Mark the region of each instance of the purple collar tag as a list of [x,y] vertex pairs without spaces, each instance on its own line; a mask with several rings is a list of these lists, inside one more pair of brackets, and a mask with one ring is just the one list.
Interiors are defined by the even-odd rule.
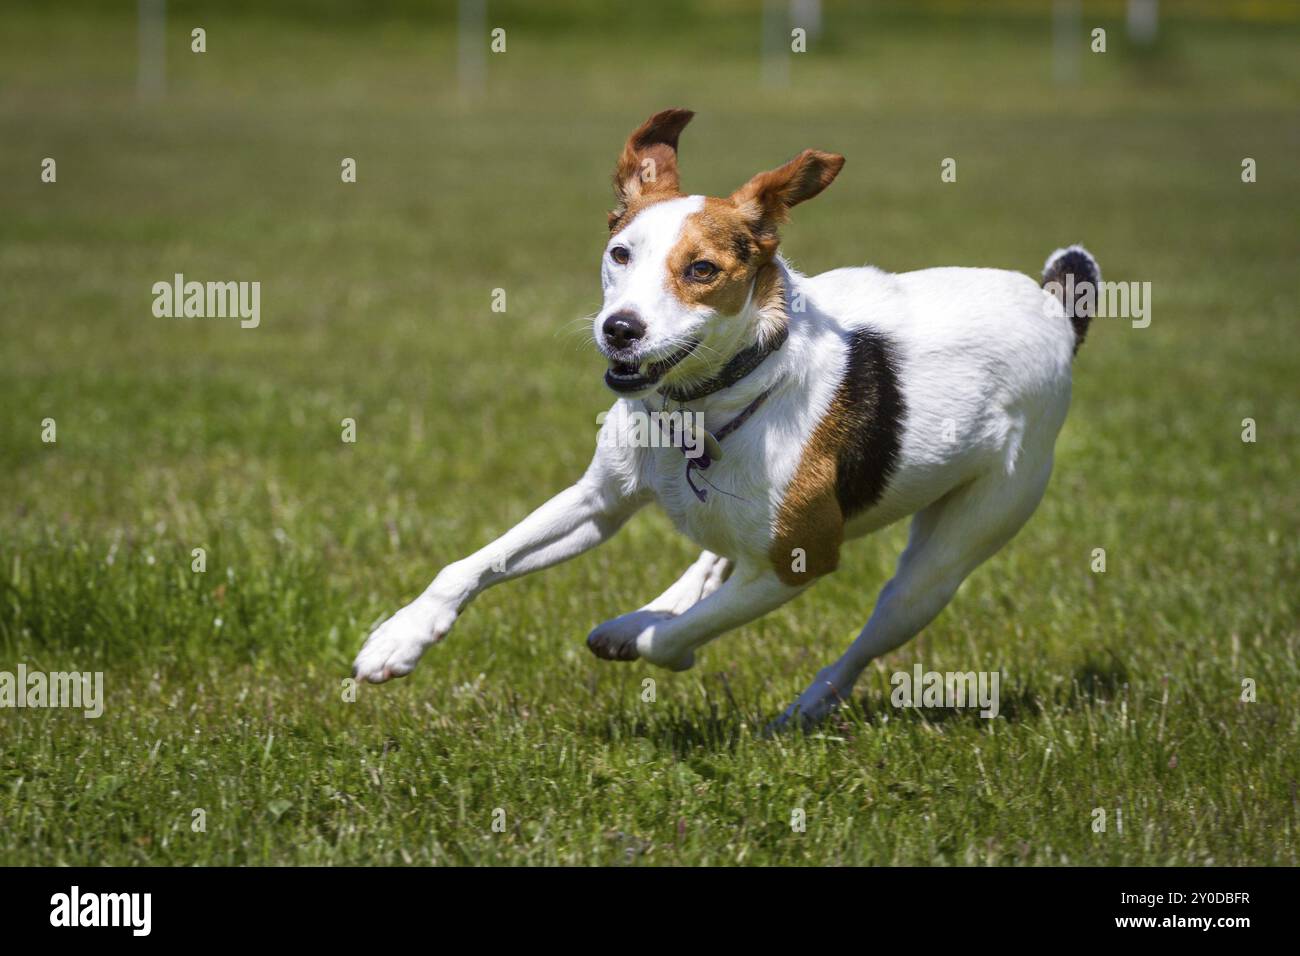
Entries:
[[[742,426],[767,398],[775,386],[773,385],[759,395],[734,418],[711,436],[715,445]],[[686,458],[685,478],[688,485],[698,500],[702,502],[707,502],[707,490],[696,485],[692,476],[692,471],[697,470],[703,472],[711,466],[713,460],[708,451],[703,451],[698,458]],[[686,449],[683,442],[674,442],[675,446],[686,456]],[[704,478],[705,483],[724,494],[731,494],[718,488]],[[661,420],[659,426],[662,434],[663,426]]]

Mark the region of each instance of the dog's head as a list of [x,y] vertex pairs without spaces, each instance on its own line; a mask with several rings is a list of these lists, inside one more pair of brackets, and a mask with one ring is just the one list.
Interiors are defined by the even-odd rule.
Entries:
[[610,237],[602,261],[603,306],[593,321],[596,345],[611,364],[605,381],[612,390],[630,397],[643,396],[662,384],[707,380],[738,351],[768,336],[777,335],[786,319],[785,296],[775,259],[779,241],[777,228],[793,206],[817,195],[835,178],[845,161],[842,156],[809,149],[779,168],[758,174],[725,199],[680,193],[676,142],[694,113],[674,108],[653,115],[628,138],[613,174],[617,207],[609,214]]

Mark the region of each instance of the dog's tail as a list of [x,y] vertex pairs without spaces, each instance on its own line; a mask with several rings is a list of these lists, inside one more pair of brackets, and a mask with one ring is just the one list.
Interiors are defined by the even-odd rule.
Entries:
[[1100,267],[1094,257],[1082,246],[1076,244],[1053,252],[1048,258],[1043,268],[1042,285],[1061,302],[1073,327],[1075,335],[1075,353],[1083,342],[1095,312],[1101,277]]

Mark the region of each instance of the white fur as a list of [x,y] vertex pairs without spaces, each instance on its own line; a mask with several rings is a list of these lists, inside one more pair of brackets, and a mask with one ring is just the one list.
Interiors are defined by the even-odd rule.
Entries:
[[[1054,442],[1068,409],[1074,334],[1060,304],[1022,273],[987,269],[940,268],[895,275],[872,268],[847,268],[807,278],[779,260],[791,299],[807,306],[792,316],[787,344],[736,385],[689,404],[716,431],[771,385],[774,390],[755,415],[724,442],[725,455],[705,473],[715,488],[702,503],[688,490],[679,448],[635,447],[607,432],[624,426],[628,416],[609,414],[594,458],[584,476],[490,546],[445,568],[422,595],[375,631],[356,658],[355,674],[374,683],[409,672],[425,648],[444,637],[468,601],[492,584],[563,561],[604,541],[639,507],[654,500],[705,554],[659,598],[592,631],[588,643],[604,657],[647,660],[675,670],[690,666],[699,646],[789,600],[804,589],[781,582],[768,560],[775,516],[800,462],[804,446],[836,396],[845,365],[845,334],[859,327],[877,328],[894,343],[905,410],[898,465],[878,503],[849,522],[845,536],[853,538],[914,514],[909,544],[867,623],[840,661],[823,671],[787,714],[815,721],[844,699],[866,662],[909,640],[943,608],[966,576],[1011,537],[1035,509],[1050,475]],[[688,215],[700,208],[702,197],[686,197],[649,206],[610,242],[630,248],[631,260],[621,268],[606,254],[601,268],[605,299],[594,330],[612,312],[634,308],[647,322],[646,350],[661,354],[700,334],[725,358],[742,346],[737,330],[754,327],[752,314],[723,318],[681,303],[670,293],[663,264]],[[653,393],[616,401],[631,410],[658,410],[661,399]]]
[[[637,215],[627,227],[611,237],[603,257],[601,270],[604,305],[594,318],[593,337],[599,344],[603,322],[610,314],[629,309],[648,320],[648,333],[641,345],[649,353],[668,354],[687,342],[707,321],[707,312],[687,305],[672,295],[665,277],[665,261],[680,236],[685,219],[703,208],[704,196],[690,196],[653,204]],[[629,250],[630,258],[626,266],[615,263],[609,253],[617,245]]]

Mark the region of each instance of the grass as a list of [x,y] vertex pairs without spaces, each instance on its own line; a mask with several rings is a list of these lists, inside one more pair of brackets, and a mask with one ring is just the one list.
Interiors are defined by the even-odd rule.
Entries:
[[[826,36],[793,62],[788,89],[760,87],[757,18],[737,4],[673,9],[663,23],[630,23],[592,4],[563,23],[493,2],[509,41],[478,97],[458,95],[453,13],[370,20],[171,7],[166,98],[136,102],[134,20],[86,10],[7,9],[0,32],[0,383],[0,669],[104,671],[106,714],[0,709],[0,863],[9,864],[1297,864],[1298,729],[1295,254],[1300,207],[1297,23],[1165,19],[1156,50],[1133,51],[1107,7],[1110,53],[1083,54],[1077,86],[1052,86],[1050,21],[1020,5],[945,25],[897,11],[828,4]],[[902,546],[903,525],[851,546],[841,571],[794,604],[710,646],[683,675],[596,661],[582,644],[590,627],[657,594],[695,555],[660,514],[641,515],[601,551],[483,595],[410,679],[344,699],[341,682],[368,627],[417,593],[439,567],[482,545],[580,472],[594,445],[596,413],[608,404],[599,362],[573,321],[595,309],[608,175],[625,134],[652,110],[680,103],[701,113],[681,145],[686,187],[718,194],[810,145],[846,153],[845,174],[785,230],[785,250],[805,272],[868,261],[894,271],[956,263],[1034,270],[1057,244],[1086,241],[1110,278],[1153,283],[1151,327],[1099,319],[1077,361],[1075,396],[1046,501],[1014,542],[973,576],[938,622],[866,673],[852,708],[815,736],[763,740],[759,732],[858,631]],[[919,662],[933,670],[1002,670],[1002,717],[890,708],[889,675]],[[153,318],[151,285],[174,275],[262,281],[262,324]],[[188,53],[190,24],[208,29],[208,53]],[[341,157],[358,159],[358,183],[339,183]],[[38,182],[44,156],[58,159],[57,184]],[[1242,157],[1258,160],[1259,182],[1240,182]],[[958,182],[940,183],[942,158],[957,158]],[[357,420],[356,444],[340,441],[342,418]],[[1257,681],[1257,702],[1241,702],[1242,678]],[[40,441],[45,417],[57,420],[57,443]],[[1106,573],[1091,571],[1092,549],[1106,548]],[[490,311],[494,288],[507,290],[507,312]],[[1106,833],[1091,830],[1096,807],[1108,809]]]

